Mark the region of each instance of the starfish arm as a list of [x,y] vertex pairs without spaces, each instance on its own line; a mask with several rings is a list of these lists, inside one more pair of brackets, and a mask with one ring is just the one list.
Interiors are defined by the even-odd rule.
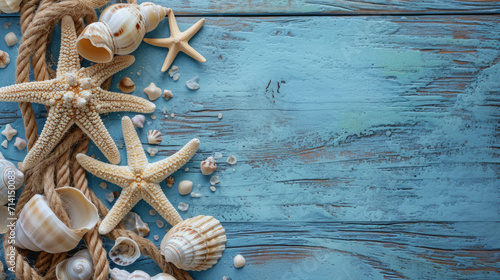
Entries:
[[60,141],[73,123],[71,117],[67,114],[65,114],[66,108],[59,106],[54,106],[49,111],[46,122],[40,135],[33,147],[29,151],[23,162],[23,168],[27,170],[35,166],[39,162],[47,156]]
[[182,218],[174,207],[170,202],[162,190],[159,184],[155,184],[149,183],[143,189],[143,196],[144,200],[154,208],[170,225],[174,226],[178,223],[182,221]]
[[94,86],[99,86],[107,79],[116,73],[126,68],[135,62],[135,58],[133,55],[126,55],[122,56],[115,56],[112,62],[95,64],[81,71],[86,74],[86,76],[92,79]]
[[138,97],[131,95],[116,93],[108,91],[99,88],[92,91],[98,100],[96,101],[97,107],[96,111],[100,114],[112,112],[130,111],[134,112],[145,113],[152,113],[156,108],[155,104],[143,98]]
[[65,15],[61,22],[61,43],[60,52],[58,60],[57,71],[57,79],[62,78],[63,75],[67,73],[74,72],[76,73],[80,68],[80,62],[79,55],[76,49],[76,40],[77,40],[75,28],[74,23],[71,17]]
[[173,11],[170,9],[168,13],[168,18],[169,26],[171,37],[177,37],[182,34],[181,33],[177,24]]
[[170,48],[174,42],[174,39],[172,38],[145,38],[144,41],[145,42],[148,44],[155,46],[161,47]]
[[101,223],[99,227],[99,233],[103,235],[107,234],[115,228],[121,221],[124,217],[142,198],[141,193],[136,184],[130,185],[130,187],[123,189],[119,197],[108,214],[106,216]]
[[165,179],[170,175],[179,169],[189,161],[194,155],[199,147],[200,141],[195,138],[186,144],[183,148],[173,155],[167,158],[157,162],[148,165],[144,172],[145,174],[144,179],[150,182],[155,183],[159,183]]
[[178,53],[180,49],[178,45],[176,44],[169,48],[169,50],[166,58],[162,66],[161,71],[164,72],[168,70],[168,69],[172,64]]
[[127,153],[127,162],[129,167],[133,170],[139,170],[142,172],[147,165],[148,161],[146,156],[144,150],[134,126],[132,122],[129,117],[126,116],[122,118],[122,129],[126,147]]
[[134,174],[130,170],[127,166],[120,166],[108,164],[97,160],[84,154],[79,153],[76,157],[79,164],[86,170],[90,173],[102,179],[110,182],[124,188],[128,186],[134,182],[135,178]]
[[0,101],[22,102],[26,102],[42,104],[47,106],[51,105],[49,101],[53,98],[52,93],[56,85],[54,80],[50,80],[48,81],[31,82],[29,83],[17,84],[10,86],[0,88]]
[[201,19],[188,29],[186,31],[182,32],[182,37],[181,41],[187,40],[185,41],[187,41],[193,37],[201,28],[203,25],[205,21],[204,17],[203,19]]
[[183,49],[184,54],[185,53],[194,59],[198,61],[203,63],[206,62],[206,59],[193,48],[187,43],[183,42],[182,41],[181,45]]
[[86,111],[79,111],[76,117],[75,122],[91,139],[101,151],[104,155],[111,163],[116,164],[120,163],[120,155],[117,147],[115,143],[109,134],[101,119],[99,115],[96,111],[92,110]]

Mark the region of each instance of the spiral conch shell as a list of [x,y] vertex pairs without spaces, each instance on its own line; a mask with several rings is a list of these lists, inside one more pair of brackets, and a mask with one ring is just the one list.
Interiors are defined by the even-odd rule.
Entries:
[[139,270],[133,271],[135,272],[130,273],[124,270],[121,270],[117,268],[113,268],[110,272],[110,280],[175,280],[175,278],[169,274],[165,273],[160,273],[152,277],[147,273],[143,271]]
[[[14,191],[21,187],[24,182],[24,174],[19,170],[16,167],[12,162],[6,160],[0,152],[0,176],[1,174],[0,183],[0,205],[4,205],[7,204],[9,197],[9,191]],[[11,197],[15,197],[13,193],[11,193]]]
[[171,262],[180,269],[199,271],[208,269],[216,264],[225,249],[226,238],[225,231],[218,220],[210,216],[206,216],[200,215],[183,221],[174,226],[165,236],[161,243],[161,250],[167,262]]
[[14,13],[19,11],[20,7],[21,0],[0,0],[0,11],[4,12],[5,13]]
[[77,39],[76,44],[77,51],[85,58],[91,61],[99,63],[105,63],[110,62],[115,54],[121,55],[128,54],[136,50],[144,37],[145,33],[151,31],[157,27],[160,21],[164,19],[170,9],[149,2],[145,2],[140,5],[134,4],[117,4],[111,5],[104,10],[101,15],[99,21],[88,25]]
[[74,256],[59,263],[56,267],[56,276],[58,280],[89,280],[92,278],[94,269],[93,266],[93,261],[88,249],[84,249],[77,252]]
[[113,262],[121,266],[127,266],[131,264],[140,257],[141,253],[140,254],[140,249],[137,243],[133,240],[129,238],[125,237],[118,237],[115,242],[115,244],[109,252],[110,257]]
[[85,196],[82,192],[77,189],[70,187],[56,188],[56,191],[59,195],[71,221],[71,226],[67,227],[56,215],[50,208],[46,198],[42,195],[36,194],[28,201],[21,212],[15,228],[16,245],[23,249],[28,249],[32,251],[45,251],[49,253],[58,253],[70,251],[77,246],[84,234],[94,227],[99,219],[98,212],[96,208]]

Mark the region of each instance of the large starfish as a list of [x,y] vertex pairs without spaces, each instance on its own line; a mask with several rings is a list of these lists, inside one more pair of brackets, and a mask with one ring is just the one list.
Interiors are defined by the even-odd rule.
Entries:
[[143,199],[153,207],[167,222],[173,226],[183,220],[169,201],[158,184],[189,161],[198,149],[200,142],[198,139],[193,139],[174,155],[160,161],[153,163],[148,163],[146,155],[135,129],[129,117],[122,117],[122,126],[123,134],[127,151],[127,158],[128,166],[118,166],[101,162],[83,154],[78,154],[76,158],[80,165],[88,171],[98,177],[122,187],[123,189],[118,199],[99,227],[99,234],[108,234],[138,202]]
[[153,112],[155,108],[154,104],[142,98],[107,91],[99,87],[105,80],[117,72],[131,65],[136,59],[132,56],[117,56],[111,62],[104,64],[96,64],[87,68],[81,68],[78,54],[76,50],[76,35],[74,23],[70,17],[63,17],[61,31],[61,45],[56,78],[51,80],[25,83],[0,88],[0,101],[11,101],[38,103],[49,106],[47,121],[36,143],[29,151],[23,163],[24,170],[34,166],[48,154],[60,141],[68,129],[74,124],[78,125],[94,142],[103,153],[109,161],[116,164],[120,162],[120,154],[114,142],[100,118],[99,114],[111,112],[128,111],[147,113]]
[[170,66],[174,60],[177,55],[180,50],[196,60],[200,62],[206,62],[206,59],[193,48],[187,42],[200,30],[204,23],[206,19],[201,19],[188,29],[184,32],[180,32],[179,28],[176,21],[172,10],[170,9],[168,13],[168,18],[171,36],[169,38],[157,39],[149,38],[145,38],[144,41],[149,44],[156,46],[169,48],[167,56],[161,69],[162,72],[165,72]]

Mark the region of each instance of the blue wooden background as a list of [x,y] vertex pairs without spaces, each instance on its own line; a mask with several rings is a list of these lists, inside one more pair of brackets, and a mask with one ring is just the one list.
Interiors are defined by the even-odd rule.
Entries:
[[[138,85],[134,95],[148,98],[142,91],[150,82],[173,91],[174,99],[158,99],[154,120],[148,116],[147,125],[138,131],[145,148],[149,147],[146,137],[147,130],[158,128],[164,135],[159,154],[150,161],[167,157],[195,136],[201,139],[200,150],[186,166],[189,170],[174,173],[175,181],[192,180],[201,198],[183,196],[161,183],[173,205],[183,202],[190,204],[189,211],[180,213],[183,218],[204,214],[219,218],[228,233],[227,249],[218,264],[208,271],[190,273],[197,279],[291,279],[500,279],[500,187],[499,172],[500,4],[496,1],[391,1],[383,0],[361,1],[263,1],[226,0],[162,2],[176,13],[180,29],[185,30],[203,16],[208,20],[190,44],[208,59],[203,65],[181,53],[174,62],[180,69],[181,78],[176,82],[159,70],[168,50],[144,44],[135,52],[136,63],[114,77],[111,89],[117,91],[117,83],[127,75]],[[215,152],[225,155],[216,173],[222,180],[214,193],[209,190],[209,178],[199,172],[199,162]],[[0,103],[0,130],[9,122],[24,136],[21,117],[16,103]],[[159,216],[149,216],[150,206],[142,201],[134,208],[152,229],[148,238],[159,245],[165,231],[154,225]],[[120,125],[120,117],[134,113],[103,115],[104,122],[121,148],[122,164],[126,164]],[[0,49],[9,52],[13,62],[5,69],[0,69],[0,87],[14,83],[16,46],[8,48],[0,39]],[[0,38],[12,30],[20,37],[19,16],[1,14],[0,19]],[[160,271],[150,259],[142,258],[126,270],[143,269],[154,275]],[[91,188],[103,199],[107,192],[121,189],[109,184],[107,191],[97,187],[101,180],[89,175]],[[1,152],[13,161],[21,161],[27,152],[14,149],[12,144]],[[168,25],[165,21],[146,37],[169,37]],[[199,75],[201,90],[188,91],[185,81]],[[243,269],[234,269],[232,261],[236,254],[242,254],[248,262]],[[36,106],[41,130],[46,112],[42,106]],[[52,44],[52,53],[56,62],[59,46],[57,33]],[[239,159],[236,165],[230,166],[224,162],[230,153]],[[89,153],[105,159],[93,145]],[[163,108],[176,117],[164,117]],[[2,26],[8,22],[13,23],[7,30]],[[152,240],[155,234],[161,235],[159,241]],[[108,249],[114,244],[107,239]]]

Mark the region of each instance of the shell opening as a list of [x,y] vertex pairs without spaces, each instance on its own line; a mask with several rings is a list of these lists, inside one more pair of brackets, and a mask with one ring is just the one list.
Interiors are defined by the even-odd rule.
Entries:
[[77,47],[78,51],[82,56],[88,60],[99,63],[106,63],[111,61],[114,55],[112,51],[106,46],[96,46],[92,43],[91,39],[85,38],[81,38],[77,43]]

